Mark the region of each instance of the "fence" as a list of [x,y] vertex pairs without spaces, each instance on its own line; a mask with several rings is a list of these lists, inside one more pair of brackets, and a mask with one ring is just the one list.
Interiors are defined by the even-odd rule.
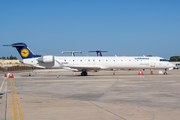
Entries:
[[40,68],[29,66],[31,65],[20,64],[16,65],[18,64],[10,64],[12,65],[6,64],[4,64],[0,66],[0,71],[5,72],[12,71],[16,71],[29,70],[40,69]]

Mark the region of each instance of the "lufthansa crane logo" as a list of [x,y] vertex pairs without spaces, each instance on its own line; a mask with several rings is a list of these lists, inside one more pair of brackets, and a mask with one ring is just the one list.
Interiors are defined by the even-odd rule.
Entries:
[[21,50],[21,54],[23,57],[27,57],[29,55],[29,51],[27,49],[23,49]]

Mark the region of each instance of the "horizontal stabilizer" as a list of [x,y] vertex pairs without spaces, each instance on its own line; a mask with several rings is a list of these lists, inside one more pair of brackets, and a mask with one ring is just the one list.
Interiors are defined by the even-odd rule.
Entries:
[[14,43],[16,44],[6,45],[2,45],[5,46],[10,46],[14,47],[23,46],[28,46],[24,43]]
[[62,51],[63,55],[65,53],[71,53],[71,56],[75,56],[74,52],[75,53],[83,53],[80,51]]
[[97,54],[97,56],[102,56],[102,53],[100,52],[106,52],[108,51],[103,51],[98,50],[94,51],[88,51],[91,52],[96,52]]
[[32,58],[41,57],[41,55],[37,55],[32,52],[27,46],[25,43],[13,43],[15,44],[7,45],[2,45],[5,46],[9,46],[16,47],[17,50],[22,58],[23,59]]

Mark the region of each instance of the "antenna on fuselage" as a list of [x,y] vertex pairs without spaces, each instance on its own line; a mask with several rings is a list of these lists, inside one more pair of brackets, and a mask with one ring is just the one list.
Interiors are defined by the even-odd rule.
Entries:
[[97,50],[95,51],[88,51],[91,52],[96,52],[98,57],[99,55],[101,58],[102,54],[101,52],[109,52],[107,51],[103,51]]
[[71,53],[71,56],[75,56],[74,52],[75,53],[83,53],[80,51],[62,51],[63,55],[65,53]]

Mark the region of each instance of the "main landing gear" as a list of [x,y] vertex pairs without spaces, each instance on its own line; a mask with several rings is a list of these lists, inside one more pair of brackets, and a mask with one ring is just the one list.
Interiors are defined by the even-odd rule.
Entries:
[[164,75],[167,75],[167,69],[165,69]]
[[87,72],[86,71],[82,71],[81,76],[87,76]]

